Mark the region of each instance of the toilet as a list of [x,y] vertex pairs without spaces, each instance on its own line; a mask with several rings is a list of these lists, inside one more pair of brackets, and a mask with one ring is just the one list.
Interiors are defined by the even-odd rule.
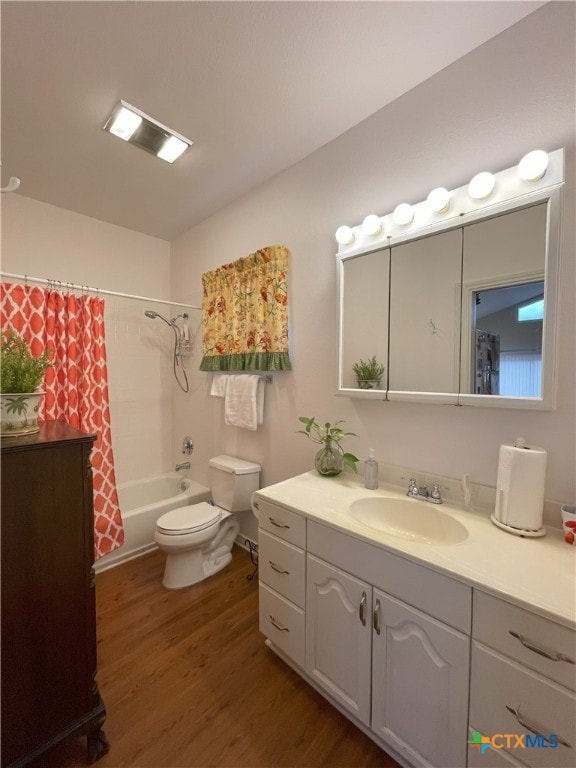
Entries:
[[167,557],[162,585],[168,589],[180,589],[199,582],[216,573],[229,564],[232,558],[231,550],[235,539],[239,532],[239,523],[234,513],[251,510],[251,494],[259,488],[260,465],[230,456],[220,455],[209,460],[209,481],[212,503],[203,502],[174,509],[161,516],[157,521],[154,539],[159,548],[166,553]]

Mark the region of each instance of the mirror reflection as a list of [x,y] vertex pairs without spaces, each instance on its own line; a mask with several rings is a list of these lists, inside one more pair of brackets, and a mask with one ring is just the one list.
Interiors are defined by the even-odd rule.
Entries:
[[392,247],[391,266],[389,391],[411,391],[441,393],[458,393],[459,372],[462,232],[458,229]]
[[[408,399],[473,404],[507,398],[513,407],[528,407],[521,399],[544,400],[546,369],[551,367],[556,296],[556,235],[549,230],[549,221],[557,221],[557,210],[552,208],[552,195],[525,200],[522,209],[502,210],[485,218],[374,251],[343,258],[339,262],[340,328],[339,390],[365,397],[361,390],[392,399]],[[385,369],[380,381],[367,383],[357,380],[358,365],[375,358]]]
[[542,362],[547,220],[547,203],[539,204],[463,227],[462,302],[463,335],[460,392],[472,394],[517,397],[542,397]]
[[[341,267],[341,297],[340,308],[341,316],[340,363],[339,388],[356,388],[367,390],[386,389],[388,351],[388,330],[390,255],[388,248],[346,260]],[[368,371],[372,368],[371,361],[376,358],[377,371],[381,365],[385,368],[377,381],[369,377],[358,379],[357,370]]]

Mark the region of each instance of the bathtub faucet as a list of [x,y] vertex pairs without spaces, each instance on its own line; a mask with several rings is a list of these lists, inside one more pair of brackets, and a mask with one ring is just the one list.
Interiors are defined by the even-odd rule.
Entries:
[[185,470],[189,470],[191,468],[191,464],[189,461],[181,463],[175,465],[175,471]]

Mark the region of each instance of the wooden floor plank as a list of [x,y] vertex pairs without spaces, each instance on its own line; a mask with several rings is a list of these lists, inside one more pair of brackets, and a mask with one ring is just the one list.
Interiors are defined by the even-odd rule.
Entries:
[[[198,585],[172,592],[161,586],[164,556],[156,551],[96,576],[99,686],[108,712],[104,729],[111,745],[110,752],[98,761],[97,768],[394,768],[398,765],[264,645],[264,639],[258,630],[258,580],[246,580],[252,568],[247,552],[235,547],[233,561],[225,570]],[[63,743],[30,764],[30,768],[79,768],[87,764],[84,739]]]

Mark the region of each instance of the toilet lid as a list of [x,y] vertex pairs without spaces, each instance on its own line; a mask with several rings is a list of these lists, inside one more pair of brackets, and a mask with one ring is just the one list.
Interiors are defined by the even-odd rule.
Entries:
[[202,501],[201,503],[180,507],[170,511],[161,516],[157,522],[157,529],[161,532],[167,534],[180,535],[197,531],[207,528],[220,520],[223,511],[218,507]]

